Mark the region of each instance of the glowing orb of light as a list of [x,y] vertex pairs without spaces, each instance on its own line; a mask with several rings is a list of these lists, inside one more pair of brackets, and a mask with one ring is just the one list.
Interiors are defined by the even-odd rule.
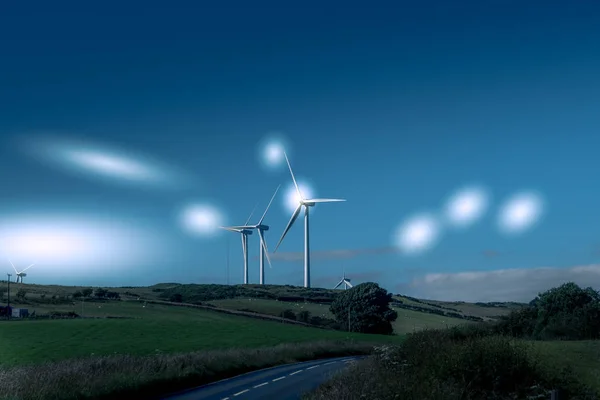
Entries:
[[521,192],[508,199],[501,208],[498,218],[498,223],[500,230],[504,233],[520,233],[529,228],[538,221],[542,214],[544,206],[541,196],[532,192]]
[[220,210],[214,206],[207,204],[193,204],[184,208],[181,214],[181,221],[184,227],[191,233],[198,235],[198,236],[209,237],[217,235],[220,231],[219,227],[224,224],[224,217]]
[[408,219],[400,225],[395,234],[394,243],[403,252],[407,254],[414,254],[422,252],[432,247],[438,239],[440,231],[439,223],[433,215],[426,213],[420,213]]
[[[284,206],[287,211],[292,212],[297,208],[299,203],[301,199],[298,193],[294,184],[292,182],[287,188],[285,193],[284,202]],[[298,181],[298,185],[303,198],[308,199],[314,198],[314,193],[313,189],[307,182],[303,181]]]
[[456,192],[449,200],[446,205],[445,210],[446,218],[450,224],[459,227],[465,227],[473,223],[477,220],[482,217],[487,210],[489,199],[488,194],[483,188],[477,187],[469,187]]
[[284,152],[287,152],[289,157],[289,144],[282,134],[275,133],[277,134],[271,134],[261,141],[258,146],[260,163],[266,168],[273,170],[283,167],[286,163],[285,161]]

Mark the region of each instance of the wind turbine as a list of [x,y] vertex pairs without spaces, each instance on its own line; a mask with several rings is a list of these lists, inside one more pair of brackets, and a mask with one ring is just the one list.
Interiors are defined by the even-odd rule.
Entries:
[[298,217],[303,206],[304,208],[304,287],[309,288],[310,286],[310,262],[309,229],[309,207],[315,206],[315,204],[320,203],[339,202],[346,201],[345,199],[332,199],[326,198],[308,199],[304,199],[294,176],[287,154],[284,151],[284,156],[290,171],[292,179],[298,195],[299,203],[293,214],[282,235],[273,253],[275,253],[289,230]]
[[256,225],[249,225],[229,227],[229,228],[238,230],[257,230],[260,239],[259,250],[260,254],[259,257],[260,265],[259,282],[262,286],[264,283],[264,260],[266,255],[270,268],[272,268],[270,257],[269,258],[267,245],[264,236],[264,232],[269,230],[269,226],[262,223],[281,185],[279,185],[276,190],[271,199],[267,207],[259,221]]
[[337,289],[342,285],[344,286],[344,290],[348,289],[348,287],[352,288],[353,286],[351,283],[351,279],[345,277],[345,271],[343,272],[343,276],[342,280],[332,289]]
[[16,274],[16,278],[15,283],[23,283],[23,277],[27,276],[27,273],[26,275],[25,271],[35,265],[33,264],[32,264],[20,271],[17,271],[17,270],[11,260],[9,258],[9,262],[13,268]]
[[[248,245],[247,236],[252,234],[252,230],[241,227],[229,226],[231,227],[219,227],[232,232],[236,232],[241,234],[242,247],[244,260],[244,284],[248,284]],[[247,225],[254,212],[255,208],[250,215],[244,226]]]

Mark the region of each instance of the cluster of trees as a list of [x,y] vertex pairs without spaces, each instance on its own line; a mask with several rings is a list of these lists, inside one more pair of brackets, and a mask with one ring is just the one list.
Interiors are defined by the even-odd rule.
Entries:
[[526,337],[536,339],[562,339],[573,340],[600,339],[600,293],[590,287],[584,289],[571,282],[541,293],[524,308],[513,311],[508,315],[500,319],[494,327],[500,333],[518,337]]
[[229,299],[241,297],[275,300],[293,302],[310,302],[326,304],[331,304],[337,293],[330,290],[318,288],[300,288],[288,285],[271,285],[267,286],[259,285],[247,285],[187,284],[164,288],[160,287],[153,288],[152,292],[159,293],[159,297],[169,301],[175,295],[180,295],[184,303],[199,304],[203,302],[215,300]]

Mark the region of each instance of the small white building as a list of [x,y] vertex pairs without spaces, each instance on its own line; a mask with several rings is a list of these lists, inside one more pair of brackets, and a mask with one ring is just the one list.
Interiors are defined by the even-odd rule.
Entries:
[[15,318],[21,318],[28,317],[29,315],[28,309],[22,308],[13,308],[12,311],[12,317]]

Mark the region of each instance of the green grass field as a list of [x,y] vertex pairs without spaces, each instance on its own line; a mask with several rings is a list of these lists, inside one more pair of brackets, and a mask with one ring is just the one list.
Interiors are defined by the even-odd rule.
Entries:
[[[7,366],[37,363],[98,355],[122,354],[141,355],[235,348],[271,346],[281,343],[296,343],[330,339],[335,340],[350,338],[359,341],[380,342],[401,341],[402,337],[392,337],[357,334],[304,327],[183,307],[149,304],[144,308],[141,302],[122,302],[88,303],[84,305],[84,316],[116,316],[129,317],[133,319],[94,319],[18,321],[0,323],[0,365]],[[46,306],[42,308],[71,310],[72,306]]]

